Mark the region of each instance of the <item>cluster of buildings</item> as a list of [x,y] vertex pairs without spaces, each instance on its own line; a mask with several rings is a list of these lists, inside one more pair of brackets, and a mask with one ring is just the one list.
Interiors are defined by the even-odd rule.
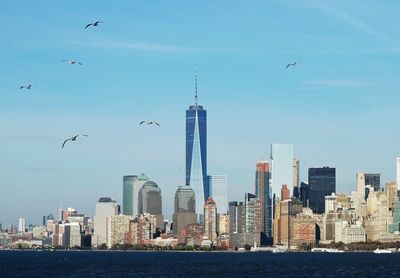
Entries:
[[32,245],[40,244],[68,248],[110,248],[120,245],[140,246],[145,245],[174,247],[178,245],[228,248],[239,248],[248,245],[266,246],[277,245],[294,249],[302,245],[315,245],[321,243],[342,242],[346,244],[370,241],[392,242],[400,241],[400,158],[397,158],[397,180],[388,182],[381,188],[380,173],[356,173],[355,190],[348,195],[336,193],[336,169],[331,167],[318,167],[308,168],[308,181],[300,181],[300,162],[294,155],[294,144],[271,144],[270,161],[259,160],[255,166],[254,191],[244,193],[244,200],[228,201],[227,194],[227,177],[223,175],[207,175],[207,111],[197,103],[197,83],[196,86],[195,104],[190,106],[186,113],[186,173],[185,184],[177,187],[174,200],[174,210],[171,221],[165,220],[162,209],[162,196],[160,187],[145,174],[124,176],[122,188],[122,207],[110,197],[101,197],[96,205],[94,218],[70,208],[58,211],[56,217],[52,215],[44,216],[42,225],[27,227],[24,219],[20,218],[18,227],[12,225],[5,229],[0,226],[0,246],[21,244]]

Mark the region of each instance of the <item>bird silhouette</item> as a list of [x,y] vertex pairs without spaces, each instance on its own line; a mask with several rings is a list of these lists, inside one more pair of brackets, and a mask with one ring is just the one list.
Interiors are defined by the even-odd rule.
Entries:
[[27,85],[24,85],[20,86],[20,89],[24,89],[23,88],[27,89],[31,89],[33,85],[31,84]]
[[79,134],[74,136],[73,136],[65,140],[62,145],[62,148],[64,148],[65,144],[69,141],[76,141],[76,139],[80,136],[90,137],[87,135],[83,134]]
[[150,121],[144,120],[145,121],[141,121],[140,124],[141,126],[144,122],[145,123],[149,125],[156,124],[157,126],[161,126],[160,125],[158,122],[154,121]]
[[298,63],[299,65],[299,62],[293,61],[293,62],[286,65],[286,68],[289,68],[291,65],[293,67],[297,65]]
[[97,22],[87,24],[85,27],[85,29],[86,29],[91,26],[97,27],[98,25],[99,27],[99,23],[104,23],[101,21],[95,21]]
[[67,63],[72,65],[73,64],[77,64],[82,65],[82,63],[78,61],[74,60],[62,60],[63,62],[67,62]]

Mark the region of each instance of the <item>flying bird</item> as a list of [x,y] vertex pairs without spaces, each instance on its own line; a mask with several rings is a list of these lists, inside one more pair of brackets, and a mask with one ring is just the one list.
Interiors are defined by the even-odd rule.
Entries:
[[23,88],[27,89],[31,89],[33,85],[31,84],[27,85],[24,85],[20,86],[20,89],[24,89]]
[[99,23],[104,23],[101,21],[95,21],[97,22],[87,24],[85,28],[86,29],[91,26],[97,27],[98,25],[99,27]]
[[140,124],[141,126],[144,122],[145,123],[149,125],[156,124],[157,126],[161,126],[160,125],[158,122],[154,121],[149,121],[145,120],[147,121],[141,121]]
[[73,136],[65,140],[62,145],[62,148],[64,148],[65,144],[69,141],[74,141],[80,136],[90,137],[87,135],[83,134],[79,134],[74,136]]
[[299,62],[293,61],[293,62],[286,65],[286,68],[289,68],[290,66],[294,66],[293,67],[297,64],[299,64]]
[[74,60],[62,60],[63,62],[67,62],[67,63],[72,65],[73,64],[77,64],[82,65],[82,63],[78,61]]

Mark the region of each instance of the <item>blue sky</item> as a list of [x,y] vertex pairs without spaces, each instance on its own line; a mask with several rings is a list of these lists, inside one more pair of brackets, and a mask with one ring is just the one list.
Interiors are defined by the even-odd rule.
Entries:
[[[296,156],[301,162],[301,178],[307,180],[307,167],[328,165],[337,168],[337,191],[348,193],[355,188],[355,174],[359,171],[382,173],[382,183],[395,179],[395,158],[400,155],[399,145],[398,110],[400,99],[398,91],[398,68],[400,49],[398,17],[400,6],[398,1],[167,1],[3,1],[0,13],[0,94],[0,190],[0,224],[17,223],[18,217],[25,217],[29,223],[40,223],[42,214],[54,213],[60,203],[93,215],[96,200],[102,196],[111,196],[122,202],[122,175],[146,173],[162,188],[165,217],[170,218],[176,186],[183,183],[184,163],[185,109],[193,102],[194,70],[197,65],[199,74],[199,101],[208,111],[208,173],[228,175],[229,200],[242,200],[245,192],[254,190],[254,166],[259,158],[269,159],[271,143],[294,143]],[[90,134],[61,151],[62,140],[76,133]],[[142,119],[155,119],[161,123],[161,128],[137,126]],[[100,27],[84,29],[85,24],[97,20],[105,21]],[[84,66],[66,65],[62,59],[78,59]],[[31,91],[19,91],[19,85],[28,83],[36,85]],[[285,69],[285,65],[294,60],[301,62],[295,68]]]

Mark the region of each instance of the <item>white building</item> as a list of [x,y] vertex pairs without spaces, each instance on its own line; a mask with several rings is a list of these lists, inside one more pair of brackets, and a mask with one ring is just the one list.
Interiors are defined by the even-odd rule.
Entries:
[[26,228],[26,222],[25,218],[19,218],[18,233],[24,233]]
[[212,197],[216,204],[218,213],[225,213],[228,211],[227,182],[227,176],[225,175],[212,175],[208,176],[208,183],[211,197]]
[[354,224],[352,224],[347,221],[336,221],[335,224],[335,242],[342,242],[345,244],[355,243],[360,242],[366,242],[366,233],[360,221],[358,221]]
[[334,193],[330,194],[332,195],[326,196],[325,197],[325,214],[329,212],[332,212],[336,211],[336,203],[337,195]]
[[92,245],[95,247],[98,247],[105,243],[107,247],[111,247],[111,217],[118,214],[118,207],[116,201],[108,197],[101,197],[96,205],[96,209],[94,219],[94,233],[92,241]]
[[63,234],[64,246],[67,248],[81,247],[81,231],[80,224],[78,223],[65,223],[64,226],[64,236]]

